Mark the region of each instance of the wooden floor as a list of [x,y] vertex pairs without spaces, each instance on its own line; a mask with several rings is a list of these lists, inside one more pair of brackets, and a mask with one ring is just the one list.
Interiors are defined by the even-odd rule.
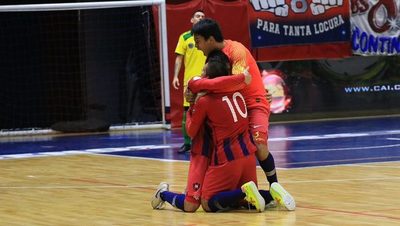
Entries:
[[[189,226],[221,225],[225,226],[242,225],[355,225],[400,225],[400,162],[360,164],[324,167],[287,169],[277,171],[282,185],[296,198],[297,208],[294,212],[277,209],[269,209],[262,213],[243,211],[224,213],[204,213],[201,209],[194,213],[184,213],[169,206],[163,210],[153,210],[150,205],[150,199],[157,185],[162,181],[170,182],[172,191],[180,192],[184,190],[187,174],[188,162],[176,161],[161,161],[90,154],[88,155],[76,155],[41,157],[20,159],[0,160],[0,225],[105,225],[184,225]],[[264,176],[258,168],[259,181],[264,181]],[[269,188],[265,182],[261,182],[260,187],[265,189]]]

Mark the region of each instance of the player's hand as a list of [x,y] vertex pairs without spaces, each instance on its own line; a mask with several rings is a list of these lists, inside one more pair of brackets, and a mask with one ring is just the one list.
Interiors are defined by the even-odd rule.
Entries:
[[174,77],[172,83],[172,84],[175,89],[179,89],[180,84],[179,79],[178,77]]
[[269,92],[267,92],[266,97],[267,100],[270,104],[272,101],[272,94]]
[[207,94],[207,92],[201,92],[197,93],[195,100],[196,103],[198,99]]
[[186,89],[184,93],[184,95],[186,102],[189,102],[187,103],[193,104],[195,102],[196,96],[196,95],[192,93],[189,89]]
[[244,77],[244,81],[246,85],[249,85],[250,84],[252,80],[252,76],[249,72],[249,67],[246,67],[244,71],[243,70]]

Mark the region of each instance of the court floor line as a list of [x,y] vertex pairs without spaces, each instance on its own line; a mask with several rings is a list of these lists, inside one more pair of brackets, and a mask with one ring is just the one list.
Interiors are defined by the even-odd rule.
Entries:
[[[0,155],[0,159],[17,158],[25,158],[43,156],[60,156],[70,154],[96,153],[108,153],[126,151],[136,151],[149,150],[175,148],[180,146],[180,144],[163,144],[161,145],[143,145],[133,146],[106,148],[83,149],[81,150],[66,150],[50,152],[46,151],[44,152],[30,153],[12,154]],[[355,147],[351,147],[319,149],[292,150],[273,150],[272,153],[291,153],[314,152],[341,151],[358,150],[367,150],[372,149],[387,148],[400,147],[400,144],[393,144],[389,145],[379,145],[375,146]],[[271,149],[273,149],[273,145],[271,145]]]
[[369,146],[351,147],[345,148],[347,147],[339,148],[334,148],[318,149],[314,149],[296,150],[287,150],[281,151],[277,150],[273,150],[273,146],[271,146],[272,151],[273,153],[277,152],[280,153],[284,152],[291,153],[313,152],[317,152],[334,151],[339,151],[358,150],[365,150],[383,148],[387,148],[400,147],[400,144],[393,144],[391,145],[385,145]]
[[[389,216],[385,215],[371,213],[355,211],[351,211],[335,209],[324,208],[308,206],[298,205],[297,208],[302,208],[320,211],[329,212],[340,213],[353,215],[370,217],[387,218],[393,220],[400,220],[400,217]],[[398,209],[394,211],[400,210],[400,209]]]
[[180,162],[189,163],[189,160],[185,160],[169,159],[156,158],[148,157],[130,156],[118,155],[97,153],[94,155],[108,156],[112,157],[125,158],[130,158],[144,160],[148,160],[164,162]]
[[[320,163],[329,163],[346,162],[350,162],[349,164],[352,162],[356,161],[375,160],[388,160],[386,161],[378,161],[381,162],[390,162],[391,158],[392,159],[400,158],[400,156],[385,156],[383,157],[379,157],[361,158],[353,158],[334,160],[326,160],[320,161],[322,160],[314,161],[295,162],[293,163],[286,163],[284,164],[291,165],[299,165],[303,164]],[[337,166],[342,164],[331,164],[331,166]],[[397,159],[396,161],[398,161]]]
[[370,136],[375,136],[392,135],[396,135],[400,134],[400,130],[392,130],[384,131],[386,130],[382,131],[373,131],[348,133],[344,133],[324,134],[312,135],[298,136],[278,137],[273,138],[273,137],[269,138],[268,141],[291,141],[306,140],[327,139],[349,138],[361,137]]
[[[92,185],[66,185],[44,186],[0,186],[0,189],[76,189],[83,188],[81,189],[100,188],[154,188],[158,185],[156,184],[147,185],[149,184],[130,185],[118,184],[112,182],[104,181],[92,180],[77,178],[71,178],[68,180],[87,183],[94,184]],[[314,183],[330,183],[334,182],[338,183],[342,182],[361,181],[366,181],[389,180],[389,181],[396,180],[400,180],[400,177],[377,177],[375,178],[353,178],[331,179],[327,179],[305,180],[289,180],[281,179],[280,182],[286,184]],[[174,183],[169,186],[176,187],[183,187],[187,184],[183,182],[181,183]],[[257,184],[266,185],[267,183],[266,181],[262,181]],[[102,183],[105,185],[98,185]]]

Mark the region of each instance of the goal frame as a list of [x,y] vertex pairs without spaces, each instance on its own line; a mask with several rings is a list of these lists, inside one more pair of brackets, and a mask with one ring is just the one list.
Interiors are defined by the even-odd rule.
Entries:
[[[17,12],[40,11],[61,11],[74,10],[97,9],[119,8],[141,6],[153,6],[155,5],[159,7],[158,13],[159,51],[160,66],[161,92],[161,105],[162,120],[161,124],[146,124],[142,125],[140,124],[130,125],[130,124],[118,126],[111,126],[110,131],[132,130],[139,129],[171,129],[170,125],[166,122],[166,109],[170,108],[169,80],[168,77],[169,72],[168,65],[167,29],[166,16],[166,0],[129,0],[127,1],[119,1],[91,2],[69,3],[30,4],[6,5],[0,6],[0,13],[5,12]],[[28,130],[0,132],[0,136],[26,135],[39,134],[48,134],[55,133],[55,131],[48,129],[28,129]]]

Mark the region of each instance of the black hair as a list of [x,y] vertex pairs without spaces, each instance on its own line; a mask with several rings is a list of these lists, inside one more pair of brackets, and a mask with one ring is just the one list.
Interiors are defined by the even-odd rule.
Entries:
[[201,13],[205,14],[203,10],[202,9],[198,9],[194,11],[193,10],[192,17],[194,17],[194,16],[197,12],[201,12]]
[[205,73],[209,78],[213,78],[226,75],[230,75],[231,73],[231,65],[229,59],[225,53],[220,50],[217,49],[212,51],[208,54],[206,61],[206,65],[207,64]]
[[224,39],[220,28],[218,24],[215,20],[208,18],[206,18],[196,23],[192,28],[192,33],[195,35],[199,35],[203,37],[204,37],[205,40],[208,40],[212,35],[217,42],[222,42]]

